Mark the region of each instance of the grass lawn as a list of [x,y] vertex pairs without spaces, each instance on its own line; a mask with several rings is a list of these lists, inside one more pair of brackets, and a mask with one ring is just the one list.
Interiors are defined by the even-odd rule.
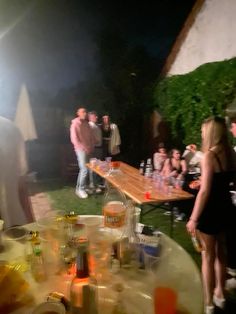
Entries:
[[[73,211],[80,215],[87,214],[102,214],[103,195],[93,195],[86,199],[81,199],[76,196],[74,192],[76,186],[72,183],[67,183],[57,180],[48,180],[50,181],[45,181],[40,184],[40,187],[43,192],[47,193],[51,202],[53,208],[56,209],[63,210],[67,212]],[[192,257],[194,259],[198,266],[200,266],[200,255],[194,249],[190,238],[186,231],[185,226],[186,222],[176,222],[174,225],[174,240],[178,242]],[[163,209],[157,209],[144,216],[142,221],[144,224],[151,225],[163,232],[169,235],[170,227],[170,216],[163,215],[164,211]]]

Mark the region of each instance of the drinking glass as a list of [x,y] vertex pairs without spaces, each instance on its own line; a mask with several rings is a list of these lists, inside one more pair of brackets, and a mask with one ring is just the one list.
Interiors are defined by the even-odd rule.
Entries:
[[63,249],[66,245],[66,239],[65,218],[64,211],[48,211],[42,218],[37,221],[37,224],[39,232],[39,236],[41,243],[42,251],[48,275],[52,275],[58,273],[61,268],[62,264],[61,255]]
[[91,167],[96,167],[97,163],[97,159],[95,158],[90,158],[89,162]]
[[143,251],[142,249],[143,257],[144,267],[146,271],[155,273],[158,266],[159,260],[160,262],[160,257],[153,253],[150,247],[143,246]]
[[105,156],[105,160],[109,165],[112,159],[112,157],[108,157],[110,156],[106,157]]
[[175,183],[175,187],[178,189],[182,189],[184,182],[184,180],[177,178],[176,177]]
[[15,270],[26,271],[28,268],[28,264],[25,258],[25,250],[26,242],[28,231],[24,228],[20,226],[15,226],[17,227],[11,227],[5,230],[2,235],[3,249],[7,254],[7,259],[9,263]]
[[106,278],[109,282],[110,278],[110,261],[112,246],[112,239],[108,236],[110,235],[106,233],[102,230],[97,229],[95,232],[90,233],[89,244],[89,260],[90,274],[95,277],[97,281],[101,280],[102,279],[106,281]]
[[172,185],[168,185],[167,195],[168,193],[168,195],[172,195],[173,191],[173,186]]
[[61,303],[57,302],[43,302],[36,307],[32,313],[33,314],[42,314],[49,313],[60,314],[64,314],[66,313],[65,308]]
[[92,217],[85,217],[83,220],[84,225],[85,223],[85,232],[88,239],[95,233],[96,233],[103,224],[103,218],[99,216],[97,216]]
[[135,206],[134,216],[136,224],[136,227],[138,225],[140,221],[141,209],[142,208],[136,207]]
[[24,241],[26,237],[28,232],[25,228],[18,226],[14,227],[11,227],[7,229],[3,232],[4,238],[9,241],[13,240],[16,241],[20,241],[24,242]]

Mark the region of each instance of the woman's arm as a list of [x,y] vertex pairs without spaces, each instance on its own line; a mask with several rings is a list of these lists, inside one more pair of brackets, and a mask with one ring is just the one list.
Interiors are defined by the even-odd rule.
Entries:
[[201,184],[200,189],[196,198],[196,199],[192,213],[186,227],[187,227],[188,232],[192,234],[195,234],[198,220],[203,210],[209,196],[210,191],[212,183],[212,181],[214,170],[214,165],[213,167],[214,161],[213,156],[211,152],[207,152],[204,156],[202,162],[202,167]]
[[180,177],[180,178],[184,176],[185,176],[185,175],[187,172],[187,165],[185,160],[181,160],[181,165],[182,171],[179,175],[178,177]]
[[153,155],[153,159],[154,169],[156,170],[158,166],[158,161],[157,163],[158,157],[158,153],[154,153]]
[[162,176],[168,176],[170,172],[170,165],[169,158],[165,160],[161,173]]

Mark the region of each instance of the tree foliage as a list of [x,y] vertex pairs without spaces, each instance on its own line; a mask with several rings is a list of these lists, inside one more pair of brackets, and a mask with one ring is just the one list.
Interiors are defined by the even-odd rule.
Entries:
[[112,120],[118,124],[120,129],[122,141],[122,145],[121,149],[123,158],[131,162],[135,162],[140,159],[143,154],[142,149],[142,145],[144,141],[143,131],[144,117],[147,112],[152,110],[151,104],[154,84],[160,66],[156,58],[151,57],[147,51],[143,46],[133,45],[128,45],[122,36],[114,28],[104,29],[99,39],[98,45],[99,49],[101,75],[104,87],[109,92],[108,96],[104,101],[103,107],[111,116]]
[[184,144],[195,143],[200,143],[200,128],[203,120],[212,115],[225,116],[225,110],[236,96],[236,58],[220,62],[208,63],[201,66],[192,72],[185,75],[176,75],[162,79],[157,84],[154,91],[154,101],[155,107],[159,109],[165,120],[170,123],[172,134],[175,139],[179,138]]

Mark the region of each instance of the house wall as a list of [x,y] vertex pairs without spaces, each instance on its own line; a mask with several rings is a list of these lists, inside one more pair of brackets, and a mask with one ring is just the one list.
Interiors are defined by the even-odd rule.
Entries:
[[205,0],[205,2],[202,6],[178,53],[168,72],[168,76],[178,74],[184,74],[192,71],[202,64],[217,61],[222,61],[226,59],[230,59],[236,56],[236,42],[235,38],[236,30],[236,0]]

